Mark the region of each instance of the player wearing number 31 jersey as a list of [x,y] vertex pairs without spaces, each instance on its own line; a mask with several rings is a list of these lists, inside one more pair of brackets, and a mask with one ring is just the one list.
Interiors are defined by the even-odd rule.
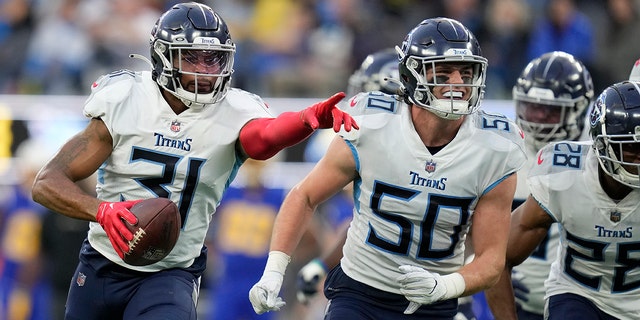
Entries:
[[[33,187],[33,199],[50,209],[70,217],[90,221],[90,231],[82,247],[66,304],[65,319],[195,319],[200,277],[206,266],[207,250],[204,241],[208,227],[225,190],[234,178],[240,165],[249,158],[265,161],[281,150],[305,139],[318,128],[333,128],[337,133],[343,125],[346,131],[359,128],[350,116],[337,108],[336,104],[345,96],[342,92],[298,112],[285,112],[275,118],[271,115],[262,99],[242,90],[229,88],[233,71],[235,47],[226,24],[210,7],[196,2],[177,4],[166,11],[157,21],[151,32],[150,43],[151,71],[119,71],[103,76],[95,82],[83,112],[90,120],[87,127],[64,144],[56,155],[39,172]],[[172,252],[160,261],[148,266],[127,265],[123,259],[133,245],[133,235],[125,223],[135,225],[138,219],[129,210],[138,200],[158,197],[168,198],[179,206],[182,224],[179,239]],[[80,189],[75,183],[90,176],[97,171],[97,197]]]
[[[229,183],[235,176],[242,160],[234,156],[237,134],[245,123],[254,118],[270,117],[270,113],[259,97],[231,87],[225,98],[215,107],[202,109],[196,112],[189,110],[177,115],[163,100],[149,72],[121,72],[104,76],[95,83],[92,94],[85,104],[84,113],[91,118],[100,118],[109,130],[115,145],[110,157],[98,170],[97,192],[100,199],[114,202],[123,199],[139,199],[155,196],[170,198],[178,205],[183,222],[181,235],[176,245],[169,255],[160,261],[151,265],[138,267],[125,264],[114,250],[107,235],[97,223],[91,223],[88,239],[92,247],[110,260],[127,268],[142,271],[154,271],[177,267],[184,268],[190,266],[199,255],[214,211]],[[141,177],[158,177],[153,179]]]

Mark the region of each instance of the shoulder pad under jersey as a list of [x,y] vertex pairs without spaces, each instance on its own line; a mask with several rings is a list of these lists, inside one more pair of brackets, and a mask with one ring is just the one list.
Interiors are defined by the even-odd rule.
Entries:
[[[567,187],[573,183],[571,171],[584,171],[587,164],[587,156],[592,144],[588,141],[579,142],[573,141],[560,141],[548,144],[536,153],[535,161],[528,174],[528,178],[543,176],[554,175],[553,182],[549,187],[556,190],[561,190]],[[550,181],[548,178],[543,180]]]
[[235,88],[230,88],[227,93],[225,100],[229,103],[242,109],[247,108],[255,109],[255,105],[259,105],[263,109],[270,111],[268,106],[261,97],[255,94],[241,89]]
[[355,116],[382,113],[397,113],[398,108],[403,104],[398,100],[397,96],[383,93],[379,91],[374,91],[372,92],[363,92],[356,95],[349,99],[345,111],[347,111],[350,115]]
[[497,129],[491,131],[501,136],[518,144],[524,144],[524,133],[514,121],[502,114],[496,113],[490,113],[480,109],[477,113],[479,121],[475,124],[482,129]]
[[[389,115],[400,115],[399,109],[408,107],[401,101],[397,100],[397,96],[385,94],[381,92],[375,91],[371,92],[360,93],[350,99],[343,108],[345,112],[349,113],[357,123],[361,131],[367,129],[375,129],[383,127],[392,117]],[[352,130],[351,133],[353,134],[359,130]],[[348,135],[343,128],[342,132]]]
[[470,116],[474,117],[474,125],[482,131],[479,132],[489,134],[486,138],[491,140],[489,147],[495,150],[503,150],[506,148],[511,149],[513,144],[517,145],[526,158],[526,151],[524,141],[524,132],[516,125],[514,121],[501,114],[495,113],[488,113],[483,110],[479,110],[478,112],[471,115]]
[[97,99],[109,103],[117,103],[128,97],[135,82],[141,82],[142,78],[140,73],[125,69],[117,71],[99,77],[91,86],[91,93],[87,100],[87,101]]

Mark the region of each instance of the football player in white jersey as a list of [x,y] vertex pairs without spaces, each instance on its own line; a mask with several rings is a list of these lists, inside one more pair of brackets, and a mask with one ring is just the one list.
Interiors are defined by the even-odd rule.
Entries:
[[[518,182],[514,199],[514,209],[524,202],[529,194],[526,179],[529,169],[537,164],[536,153],[545,145],[550,142],[565,140],[588,140],[588,130],[585,130],[586,116],[594,96],[593,82],[589,72],[583,64],[569,53],[554,51],[542,55],[532,60],[522,71],[513,89],[513,97],[516,107],[516,122],[524,132],[529,161],[518,173]],[[512,277],[517,306],[518,319],[542,320],[544,305],[544,282],[548,276],[551,263],[555,259],[559,238],[557,225],[553,224],[545,238],[528,259],[514,268]],[[492,290],[486,292],[488,302],[496,318],[501,319],[500,311],[505,309],[498,305],[511,300],[491,295]]]
[[[606,88],[597,99],[589,116],[591,142],[560,141],[550,144],[539,151],[535,165],[530,171],[527,180],[531,196],[513,212],[507,255],[507,265],[498,284],[490,290],[504,291],[502,297],[512,297],[509,268],[525,259],[543,239],[554,222],[560,225],[560,244],[548,278],[545,283],[546,291],[545,319],[640,319],[640,272],[636,253],[640,245],[640,235],[636,230],[640,222],[640,179],[638,172],[640,165],[640,82],[625,81]],[[510,302],[501,305],[506,308],[501,319],[516,319],[512,298]]]
[[[152,70],[140,72],[123,70],[103,76],[93,84],[91,94],[84,106],[84,114],[91,119],[86,128],[68,141],[39,173],[33,189],[33,199],[52,210],[71,217],[91,221],[87,239],[82,245],[79,264],[71,284],[66,309],[66,319],[195,319],[199,280],[205,266],[207,248],[203,245],[208,226],[225,190],[234,178],[241,164],[248,158],[261,160],[269,158],[284,148],[304,140],[318,128],[333,128],[337,133],[343,124],[346,131],[359,128],[351,117],[336,107],[343,93],[298,112],[285,112],[275,119],[260,98],[247,92],[230,87],[235,47],[225,23],[210,7],[193,2],[176,4],[159,18],[151,32],[150,47]],[[127,265],[123,260],[133,236],[124,223],[136,224],[136,218],[129,210],[139,199],[166,197],[178,204],[182,223],[179,239],[171,253],[159,262],[144,266]],[[97,171],[97,198],[82,191],[74,183]]]
[[[474,35],[458,21],[447,18],[425,19],[409,32],[398,51],[400,80],[403,86],[403,99],[377,92],[362,93],[350,99],[350,112],[361,128],[356,132],[343,132],[333,140],[326,154],[313,169],[288,195],[276,219],[271,244],[271,251],[262,277],[248,293],[256,313],[281,309],[286,303],[278,296],[287,264],[317,205],[353,182],[354,211],[340,264],[330,271],[325,282],[325,296],[329,299],[325,319],[453,319],[457,312],[457,298],[486,289],[497,281],[504,264],[511,205],[516,185],[516,172],[526,161],[523,136],[516,124],[504,116],[478,111],[483,95],[487,62]],[[464,265],[465,239],[470,230],[477,235],[473,239],[476,257],[471,263]]]
[[[352,97],[361,92],[379,91],[389,95],[396,95],[400,86],[398,64],[398,54],[394,48],[387,48],[370,54],[364,59],[359,68],[349,77],[347,92],[347,97]],[[343,229],[343,234],[322,257],[314,258],[299,270],[296,283],[297,289],[296,295],[299,302],[306,304],[317,295],[319,285],[325,278],[328,271],[339,263],[342,256],[342,248],[346,240],[347,229]],[[471,302],[471,297],[463,297],[459,302],[459,314],[456,319],[474,319]],[[335,134],[328,131],[321,131],[316,134]],[[323,149],[326,153],[326,145]]]

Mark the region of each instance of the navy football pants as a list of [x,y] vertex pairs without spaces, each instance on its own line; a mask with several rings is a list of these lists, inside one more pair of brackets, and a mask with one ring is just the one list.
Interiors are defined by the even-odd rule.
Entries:
[[548,320],[617,320],[617,318],[605,313],[599,309],[590,301],[586,298],[575,294],[567,293],[550,296],[548,303],[549,313]]
[[441,320],[452,320],[457,312],[457,299],[451,299],[429,305],[422,305],[414,314],[408,315],[402,314],[410,302],[404,296],[383,291],[354,280],[346,275],[339,265],[330,271],[325,282],[324,293],[329,300],[324,320],[390,320],[416,320],[420,319]]
[[138,320],[147,319],[196,320],[196,306],[200,277],[205,267],[206,255],[206,246],[191,267],[184,269],[170,269],[159,272],[146,273],[129,270],[111,262],[90,246],[86,239],[80,251],[80,262],[72,279],[66,306],[65,319],[69,320],[126,319],[134,319]]

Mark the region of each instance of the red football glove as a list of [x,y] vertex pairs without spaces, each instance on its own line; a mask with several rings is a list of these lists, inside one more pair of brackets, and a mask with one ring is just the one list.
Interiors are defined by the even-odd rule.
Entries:
[[129,230],[125,224],[125,221],[134,226],[138,221],[137,217],[129,211],[130,207],[143,200],[130,200],[132,201],[116,202],[102,202],[99,206],[96,216],[97,221],[105,231],[109,239],[117,254],[122,258],[124,258],[124,254],[130,250],[127,242],[133,240],[133,233]]
[[340,92],[335,94],[327,100],[317,103],[301,111],[301,118],[304,123],[308,125],[314,130],[320,128],[324,129],[333,127],[334,132],[340,132],[340,126],[344,124],[345,131],[351,131],[351,128],[360,129],[355,121],[349,114],[342,111],[335,105],[345,97],[345,92]]

